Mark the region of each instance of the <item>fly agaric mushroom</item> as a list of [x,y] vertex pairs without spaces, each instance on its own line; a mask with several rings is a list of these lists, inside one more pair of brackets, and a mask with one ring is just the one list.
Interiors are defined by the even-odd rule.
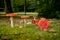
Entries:
[[13,16],[17,16],[17,14],[9,13],[5,15],[10,17],[10,18],[11,27],[15,26],[13,24]]
[[40,20],[36,19],[37,18],[33,16],[34,19],[31,21],[33,25],[34,24],[38,23],[38,21]]
[[39,22],[39,20],[37,19],[35,19],[31,21],[33,25],[34,24],[35,24]]
[[26,20],[24,20],[30,17],[26,15],[25,16],[21,16],[22,19],[25,19],[23,20],[26,25]]
[[39,20],[38,25],[38,27],[45,31],[46,30],[49,28],[50,24],[48,20],[44,18],[41,18],[41,20]]

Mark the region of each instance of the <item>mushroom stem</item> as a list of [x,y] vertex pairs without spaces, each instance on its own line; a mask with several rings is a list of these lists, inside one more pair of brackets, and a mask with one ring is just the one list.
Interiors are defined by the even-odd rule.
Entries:
[[26,19],[23,19],[24,23],[24,26],[26,26]]
[[13,27],[13,17],[11,15],[10,19],[12,29]]
[[27,19],[24,19],[25,25],[27,21],[25,20]]

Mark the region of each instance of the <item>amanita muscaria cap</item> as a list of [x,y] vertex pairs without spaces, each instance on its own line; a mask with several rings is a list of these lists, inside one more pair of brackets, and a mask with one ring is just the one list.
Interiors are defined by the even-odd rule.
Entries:
[[38,23],[38,21],[40,21],[36,19],[31,21],[33,25],[34,24]]
[[21,18],[26,19],[30,17],[26,15],[25,16],[21,16]]
[[16,16],[18,15],[13,13],[10,13],[6,14],[6,16]]
[[44,29],[48,29],[50,25],[49,21],[47,19],[43,18],[42,17],[40,21],[39,19],[38,26],[39,28]]

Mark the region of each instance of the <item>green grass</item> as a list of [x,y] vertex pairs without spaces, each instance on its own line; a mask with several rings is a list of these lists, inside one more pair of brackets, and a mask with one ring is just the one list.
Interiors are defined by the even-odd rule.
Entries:
[[5,12],[0,12],[0,14],[5,14]]
[[[26,27],[20,28],[13,28],[6,26],[0,27],[0,33],[1,39],[6,36],[8,37],[6,38],[10,38],[12,40],[60,40],[59,36],[60,38],[59,34],[60,36],[59,32],[55,33],[48,32],[40,30],[38,27],[38,29],[34,26],[36,25],[31,25],[30,23],[30,27],[28,24]],[[56,34],[56,35],[55,36],[55,34]]]

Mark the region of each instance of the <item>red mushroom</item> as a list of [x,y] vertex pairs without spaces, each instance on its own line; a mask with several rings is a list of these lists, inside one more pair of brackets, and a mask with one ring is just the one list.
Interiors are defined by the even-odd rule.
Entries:
[[16,14],[10,13],[8,14],[5,15],[7,16],[16,16]]
[[49,21],[47,19],[43,18],[42,17],[40,21],[39,19],[38,26],[39,28],[44,29],[48,29],[50,25]]
[[26,19],[30,17],[26,15],[20,17],[25,20],[22,21],[24,21],[25,25],[26,24],[26,20],[25,19]]
[[38,18],[37,20],[36,17],[33,16],[34,19],[31,21],[33,25],[34,24],[35,24],[39,22]]
[[15,26],[13,24],[13,16],[17,16],[17,14],[9,13],[5,15],[10,17],[11,27]]
[[39,20],[37,19],[35,19],[31,21],[33,25],[34,24],[35,24],[39,22]]

